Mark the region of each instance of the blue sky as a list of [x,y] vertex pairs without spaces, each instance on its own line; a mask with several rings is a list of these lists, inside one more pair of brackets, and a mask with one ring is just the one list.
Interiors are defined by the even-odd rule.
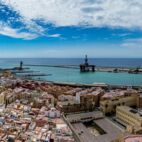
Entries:
[[0,58],[9,57],[9,58],[14,57],[41,57],[47,58],[52,57],[84,57],[85,53],[90,57],[95,57],[99,58],[103,57],[112,58],[142,58],[142,1],[138,0],[79,0],[74,1],[74,0],[30,0],[0,0]]

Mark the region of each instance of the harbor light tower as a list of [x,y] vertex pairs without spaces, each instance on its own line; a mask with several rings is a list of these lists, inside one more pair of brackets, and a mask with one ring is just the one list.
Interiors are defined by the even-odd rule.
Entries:
[[23,68],[23,63],[24,62],[20,61],[20,65],[19,70],[22,70]]

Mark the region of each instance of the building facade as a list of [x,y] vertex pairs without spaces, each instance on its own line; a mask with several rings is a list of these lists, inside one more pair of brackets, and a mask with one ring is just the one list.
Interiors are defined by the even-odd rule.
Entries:
[[141,113],[138,111],[131,108],[127,106],[118,106],[116,109],[116,118],[120,120],[126,124],[128,127],[129,125],[135,127],[139,128],[137,127],[142,127],[142,113]]
[[103,98],[103,96],[100,102],[100,108],[103,112],[104,114],[108,114],[115,113],[116,111],[116,107],[119,106],[125,106],[123,105],[130,106],[137,106],[137,101],[138,95],[137,93],[127,94],[124,93],[124,95],[119,95],[115,96],[115,92],[113,95],[112,93],[112,97]]

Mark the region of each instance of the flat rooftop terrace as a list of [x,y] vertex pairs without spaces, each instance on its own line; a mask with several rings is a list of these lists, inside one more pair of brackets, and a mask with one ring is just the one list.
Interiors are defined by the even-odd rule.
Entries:
[[87,119],[91,118],[89,119],[96,119],[103,118],[103,113],[100,111],[95,111],[91,112],[86,112],[78,113],[74,114],[76,113],[72,114],[69,114],[66,116],[69,121],[72,122],[73,120],[80,121],[83,119],[87,118],[85,119]]
[[121,128],[120,128],[115,124],[108,119],[106,118],[102,118],[104,119],[95,120],[94,122],[102,129],[106,132],[105,134],[97,136],[95,136],[92,134],[91,133],[87,127],[82,123],[74,123],[72,124],[76,131],[76,133],[78,133],[80,137],[81,141],[82,142],[88,142],[86,141],[91,142],[110,142],[119,136],[122,132]]

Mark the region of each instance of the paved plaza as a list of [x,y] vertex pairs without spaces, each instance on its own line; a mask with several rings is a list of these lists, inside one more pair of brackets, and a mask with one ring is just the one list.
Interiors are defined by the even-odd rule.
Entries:
[[79,135],[82,142],[88,142],[86,141],[91,142],[110,142],[116,138],[116,137],[120,135],[122,131],[121,130],[121,129],[108,119],[106,118],[102,118],[104,119],[95,120],[95,123],[100,127],[107,133],[102,135],[96,136],[95,136],[92,134],[91,133],[86,127],[83,123],[74,123],[72,124],[76,131]]

